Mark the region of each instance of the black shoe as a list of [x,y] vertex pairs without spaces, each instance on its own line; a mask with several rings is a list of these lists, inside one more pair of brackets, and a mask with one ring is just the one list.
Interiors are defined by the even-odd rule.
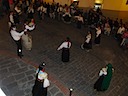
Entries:
[[19,56],[21,58],[24,56],[22,54],[17,56]]

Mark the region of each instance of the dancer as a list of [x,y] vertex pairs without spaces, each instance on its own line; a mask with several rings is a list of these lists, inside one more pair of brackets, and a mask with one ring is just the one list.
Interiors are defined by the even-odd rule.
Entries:
[[112,64],[108,63],[110,64],[106,64],[108,65],[104,68],[103,67],[99,74],[100,77],[99,78],[94,85],[94,89],[96,89],[98,91],[103,91],[107,90],[110,84],[110,82],[112,78],[113,70],[114,70],[112,66]]
[[97,32],[96,30],[95,42],[94,40],[95,44],[99,45],[101,40],[101,29],[99,25],[97,29],[96,27]]
[[61,50],[62,48],[62,61],[64,62],[68,62],[70,58],[70,54],[69,50],[71,46],[71,42],[69,37],[67,37],[65,41],[59,46],[57,50]]
[[86,49],[88,53],[90,48],[91,50],[92,48],[92,42],[91,38],[92,40],[92,35],[90,31],[88,31],[88,33],[86,37],[85,36],[85,40],[84,44],[81,45],[82,50],[83,49]]
[[21,33],[16,30],[16,26],[14,26],[12,27],[10,32],[13,39],[17,45],[17,54],[21,59],[23,55],[22,52],[22,47],[21,38],[24,33],[24,32],[28,31],[26,29],[23,31]]
[[39,66],[39,67],[36,72],[36,78],[35,83],[33,87],[32,92],[33,95],[31,96],[47,96],[47,89],[50,85],[50,83],[48,79],[48,75],[45,71],[44,73],[44,65],[43,65]]

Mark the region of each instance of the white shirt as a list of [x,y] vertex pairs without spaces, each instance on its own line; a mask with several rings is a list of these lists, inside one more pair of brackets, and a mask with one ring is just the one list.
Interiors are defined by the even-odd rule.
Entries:
[[107,75],[107,71],[100,70],[99,76],[106,75]]
[[62,12],[63,11],[63,7],[60,6],[57,10],[57,12]]
[[57,50],[59,50],[63,48],[69,48],[71,47],[71,42],[69,42],[69,47],[68,46],[68,42],[63,42],[59,47]]
[[34,13],[34,9],[30,7],[28,9],[28,13],[32,13],[30,12]]
[[84,42],[88,43],[89,43],[89,42],[91,39],[91,35],[90,34],[86,36],[86,41]]
[[35,25],[31,26],[31,27],[25,24],[25,29],[27,29],[31,31],[35,28]]
[[65,12],[67,13],[63,14],[63,17],[67,15],[70,17],[71,17],[70,13],[69,12]]
[[21,36],[25,33],[24,32],[23,30],[21,33],[16,32],[18,31],[12,30],[10,31],[11,35],[15,41],[16,41],[20,40]]
[[76,16],[74,17],[78,19],[78,21],[84,22],[83,19],[84,18],[80,16]]
[[117,34],[124,34],[122,33],[126,30],[125,29],[124,27],[120,27],[117,32]]
[[14,23],[14,19],[12,13],[9,17],[10,22],[13,23]]
[[101,29],[97,29],[96,27],[97,32],[96,30],[96,37],[98,37],[101,33]]
[[37,11],[42,11],[42,13],[44,8],[45,7],[41,6],[39,7],[38,7]]
[[[43,80],[44,79],[43,86],[45,88],[47,87],[50,86],[50,83],[49,80],[47,79],[46,75],[44,75],[46,73],[42,71],[41,70],[39,71],[39,69],[36,70],[36,75],[38,73],[38,78],[39,80]],[[38,71],[40,72],[38,73]]]
[[22,11],[19,9],[18,8],[16,5],[15,10],[18,14],[19,13]]

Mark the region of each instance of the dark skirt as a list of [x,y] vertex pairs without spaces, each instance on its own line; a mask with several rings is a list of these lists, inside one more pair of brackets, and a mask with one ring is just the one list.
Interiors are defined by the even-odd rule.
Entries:
[[94,89],[96,89],[98,91],[102,91],[101,86],[102,88],[102,84],[104,77],[105,76],[100,76],[98,80],[96,81],[94,85]]
[[70,51],[69,53],[69,48],[63,48],[62,51],[62,61],[64,62],[68,62],[69,61]]
[[37,80],[36,79],[35,84],[33,87],[32,92],[33,95],[31,96],[47,96],[47,88],[43,88],[43,82],[41,82]]
[[83,45],[83,48],[88,50],[91,49],[92,49],[92,42],[91,41],[88,43],[85,42]]
[[77,24],[77,28],[80,29],[81,29],[82,23],[82,21],[78,21]]
[[99,35],[100,36],[96,37],[94,42],[96,43],[94,44],[100,44],[100,42],[101,36]]
[[69,15],[65,15],[63,18],[65,22],[70,22],[71,21],[71,17]]

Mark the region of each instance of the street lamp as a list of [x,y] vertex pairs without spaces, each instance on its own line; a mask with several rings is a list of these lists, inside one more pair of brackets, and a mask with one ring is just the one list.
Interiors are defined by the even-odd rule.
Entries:
[[72,94],[73,89],[72,88],[68,89],[70,90],[69,96],[73,95]]

